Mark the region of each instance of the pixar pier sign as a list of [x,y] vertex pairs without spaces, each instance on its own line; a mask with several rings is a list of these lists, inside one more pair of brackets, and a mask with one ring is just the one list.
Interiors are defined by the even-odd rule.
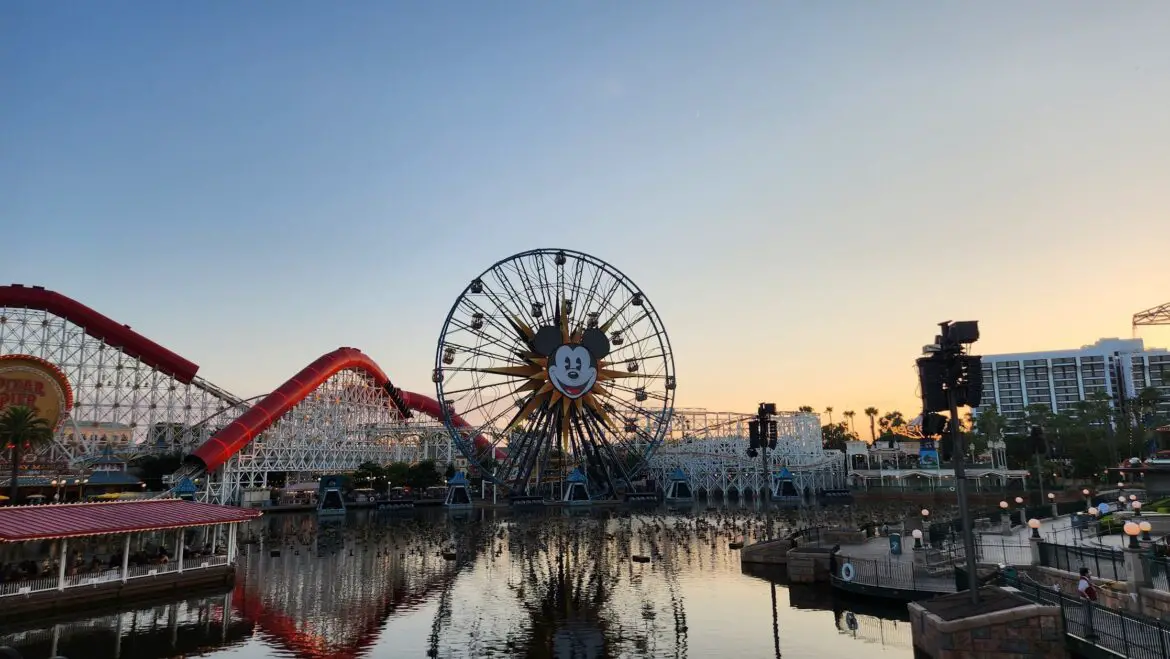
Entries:
[[54,428],[58,427],[71,410],[73,404],[72,391],[67,378],[56,366],[42,359],[26,355],[0,355],[0,412],[9,407],[20,406],[31,408],[37,416],[44,419]]

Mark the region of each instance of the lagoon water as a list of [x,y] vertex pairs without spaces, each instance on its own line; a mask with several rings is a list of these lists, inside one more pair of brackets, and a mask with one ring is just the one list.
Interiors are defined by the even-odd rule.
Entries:
[[237,585],[230,591],[189,593],[185,599],[14,625],[0,624],[0,644],[15,647],[25,659],[67,659],[189,657],[248,659],[292,658],[521,657],[543,659],[776,657],[832,659],[876,654],[899,659],[913,656],[904,607],[880,608],[836,599],[827,588],[776,584],[767,575],[744,572],[728,541],[758,528],[754,512],[697,508],[683,511],[563,510],[516,512],[422,510],[407,514],[361,510],[334,521],[303,514],[267,514],[246,530]]

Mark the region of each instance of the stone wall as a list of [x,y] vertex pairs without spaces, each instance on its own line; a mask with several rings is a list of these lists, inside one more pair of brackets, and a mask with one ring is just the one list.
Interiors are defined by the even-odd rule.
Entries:
[[1139,590],[1142,609],[1142,613],[1149,616],[1157,618],[1165,622],[1170,622],[1170,593],[1164,591],[1147,588],[1142,588]]
[[851,529],[827,529],[821,532],[821,545],[830,546],[838,544],[843,545],[853,545],[864,544],[867,540],[867,536],[864,531]]
[[[1035,582],[1048,586],[1058,586],[1060,591],[1064,594],[1073,597],[1077,596],[1077,588],[1079,580],[1079,574],[1044,566],[1020,566],[1016,569],[1021,573],[1028,574]],[[1098,605],[1104,607],[1134,611],[1134,601],[1130,596],[1128,583],[1123,581],[1114,581],[1094,578],[1093,583],[1098,593]]]
[[740,562],[773,565],[785,565],[788,560],[787,556],[792,547],[792,542],[787,539],[777,540],[757,543],[745,546],[741,549]]
[[935,659],[1013,659],[1024,656],[1046,659],[1061,659],[1068,657],[1059,607],[1029,604],[1016,608],[947,621],[929,612],[916,602],[908,605],[915,648]]
[[789,551],[787,559],[787,565],[789,580],[793,583],[813,583],[830,581],[829,562],[829,554],[825,552],[814,553],[810,552],[802,552],[798,549]]

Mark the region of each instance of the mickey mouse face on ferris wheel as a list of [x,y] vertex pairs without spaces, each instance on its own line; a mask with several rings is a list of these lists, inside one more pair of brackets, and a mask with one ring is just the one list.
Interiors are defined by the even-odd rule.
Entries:
[[597,373],[598,361],[610,353],[609,341],[605,333],[595,328],[586,329],[583,333],[579,344],[564,342],[560,328],[548,326],[542,328],[536,333],[533,343],[534,351],[547,358],[547,370],[550,382],[555,389],[568,398],[575,400],[589,392],[597,381]]

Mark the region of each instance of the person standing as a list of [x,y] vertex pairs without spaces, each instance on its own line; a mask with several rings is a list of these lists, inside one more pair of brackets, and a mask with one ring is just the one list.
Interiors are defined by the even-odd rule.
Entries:
[[1085,639],[1092,639],[1096,637],[1093,623],[1092,614],[1093,606],[1097,599],[1097,591],[1092,582],[1090,569],[1086,567],[1082,567],[1079,572],[1080,576],[1077,588],[1080,597],[1084,604]]

